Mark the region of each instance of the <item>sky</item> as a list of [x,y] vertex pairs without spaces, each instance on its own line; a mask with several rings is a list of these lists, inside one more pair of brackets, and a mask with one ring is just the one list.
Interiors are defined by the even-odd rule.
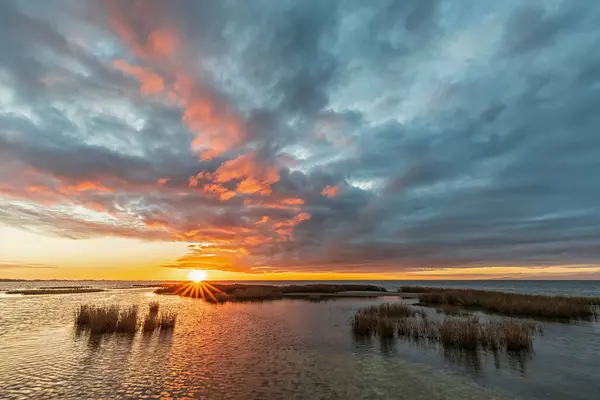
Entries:
[[182,279],[190,269],[206,270],[210,279],[422,279],[545,278],[600,279],[600,3],[587,0],[490,1],[468,0],[376,0],[234,1],[8,0],[0,2],[0,278],[115,279]]

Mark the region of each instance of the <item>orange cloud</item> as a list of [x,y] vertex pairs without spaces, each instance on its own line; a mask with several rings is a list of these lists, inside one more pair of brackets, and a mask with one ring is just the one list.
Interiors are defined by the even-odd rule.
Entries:
[[340,189],[339,185],[332,186],[328,185],[322,190],[321,194],[326,197],[332,199],[330,198],[334,198],[339,194],[340,190]]
[[271,198],[266,199],[248,198],[244,200],[244,204],[249,206],[253,206],[260,207],[267,209],[298,210],[299,210],[304,203],[304,200],[300,198],[288,198],[278,199],[274,196],[269,197]]
[[222,183],[228,182],[232,180],[241,180],[237,188],[237,192],[245,194],[250,194],[257,193],[263,195],[267,195],[271,194],[271,185],[279,181],[280,177],[278,169],[274,167],[261,165],[258,161],[255,153],[248,153],[238,156],[234,159],[225,162],[216,170],[213,178],[215,182]]
[[157,184],[162,185],[164,185],[170,181],[170,178],[160,178],[157,182]]
[[149,228],[160,229],[167,228],[167,224],[163,221],[152,219],[146,219],[148,220],[144,220],[144,224]]
[[267,216],[262,216],[260,220],[256,222],[257,225],[262,224],[269,222],[270,218]]
[[179,49],[181,40],[178,34],[172,29],[168,27],[163,28],[152,31],[149,35],[146,48],[146,53],[149,53],[155,56],[169,56],[176,53]]
[[94,191],[106,193],[110,193],[114,192],[113,189],[107,187],[97,182],[85,180],[84,181],[80,181],[70,185],[62,185],[57,188],[57,192],[64,194],[73,194],[82,192],[87,191]]
[[153,95],[162,92],[165,88],[164,80],[158,75],[147,69],[145,69],[139,66],[131,66],[124,60],[118,59],[113,62],[113,66],[123,72],[133,76],[140,82],[140,92],[144,95]]
[[82,203],[83,207],[84,207],[87,209],[98,212],[103,212],[106,210],[105,209],[104,205],[98,202],[95,202],[87,201]]
[[206,193],[210,193],[216,195],[222,200],[224,201],[234,197],[238,194],[237,193],[229,190],[223,186],[218,184],[204,184],[203,189]]
[[110,23],[117,34],[134,55],[165,76],[166,80],[156,73],[144,68],[131,66],[122,60],[116,60],[114,64],[116,68],[136,77],[140,83],[140,91],[145,95],[159,94],[165,90],[166,100],[174,103],[183,108],[182,121],[189,131],[195,135],[192,144],[192,149],[199,152],[202,159],[211,159],[240,145],[245,138],[245,131],[235,109],[223,99],[216,95],[189,71],[196,71],[195,65],[188,67],[183,63],[193,58],[187,56],[181,47],[183,42],[177,28],[167,21],[159,3],[137,2],[132,4],[115,0],[107,0],[104,2]]
[[28,193],[36,193],[49,194],[53,194],[53,193],[48,187],[40,185],[32,185],[25,188]]

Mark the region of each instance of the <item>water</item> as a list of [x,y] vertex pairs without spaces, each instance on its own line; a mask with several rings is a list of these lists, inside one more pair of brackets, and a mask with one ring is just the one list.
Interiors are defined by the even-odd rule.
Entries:
[[[391,298],[373,300],[347,299],[316,303],[299,300],[285,300],[267,303],[210,305],[196,299],[153,295],[150,289],[114,289],[101,293],[34,296],[0,296],[0,398],[165,398],[246,399],[385,399],[401,397],[414,399],[459,398],[596,399],[600,389],[600,372],[596,369],[600,358],[600,329],[597,324],[585,322],[572,324],[543,323],[544,335],[535,339],[535,353],[521,357],[463,354],[407,342],[381,343],[376,338],[368,342],[356,341],[350,333],[349,319],[357,308],[383,301],[397,301]],[[138,334],[134,337],[110,335],[101,338],[75,332],[72,321],[72,310],[83,301],[98,304],[139,304],[143,308],[150,300],[160,300],[162,310],[173,310],[179,313],[177,325],[172,333]],[[536,282],[539,291],[598,295],[598,283],[577,289],[573,282],[552,286]],[[85,285],[118,288],[129,287],[130,283],[93,283],[53,282],[49,286]],[[0,284],[3,289],[45,286],[40,282],[12,282]],[[527,285],[520,280],[513,290],[522,292]],[[385,287],[394,288],[402,283],[386,282]],[[483,284],[502,285],[498,280]]]
[[[363,280],[365,281],[326,281],[333,284],[344,283],[371,284],[384,287],[389,290],[396,290],[401,286],[423,286],[453,288],[466,288],[482,290],[491,290],[515,293],[534,294],[600,297],[600,281],[588,281],[566,280],[561,281],[509,280],[450,280],[446,281],[440,280],[416,280],[404,281],[400,280],[374,281]],[[88,286],[94,288],[128,288],[138,285],[149,285],[162,283],[154,281],[93,281],[28,281],[0,282],[0,290],[30,289],[57,286]],[[288,285],[291,281],[237,281],[237,283],[283,285]],[[322,281],[294,281],[295,284],[306,284],[323,283]]]

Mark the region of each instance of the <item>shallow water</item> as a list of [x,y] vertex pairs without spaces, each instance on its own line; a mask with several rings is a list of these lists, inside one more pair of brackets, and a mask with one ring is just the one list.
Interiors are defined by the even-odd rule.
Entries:
[[[414,399],[459,398],[500,398],[595,399],[600,391],[600,373],[597,368],[600,357],[600,331],[597,325],[586,323],[568,325],[544,323],[544,336],[536,338],[534,354],[519,358],[500,357],[497,361],[492,355],[447,353],[436,347],[418,345],[402,341],[381,344],[377,338],[366,342],[354,340],[350,332],[349,319],[356,309],[377,302],[397,299],[366,300],[346,299],[316,303],[299,300],[286,300],[264,303],[211,305],[195,299],[153,295],[150,288],[83,294],[32,296],[0,296],[0,398],[151,398],[262,399],[385,399],[402,397]],[[176,310],[179,314],[177,325],[173,333],[129,336],[109,335],[101,338],[75,332],[73,325],[73,309],[82,302],[101,303],[140,304],[143,308],[151,300],[159,299],[162,310]]]

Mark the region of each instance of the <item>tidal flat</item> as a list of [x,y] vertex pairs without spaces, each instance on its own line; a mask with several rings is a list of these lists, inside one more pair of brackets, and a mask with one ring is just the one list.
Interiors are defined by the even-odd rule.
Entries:
[[[417,399],[511,398],[542,399],[594,399],[600,388],[597,361],[600,357],[600,330],[596,321],[578,320],[569,323],[504,317],[473,310],[463,316],[447,315],[432,308],[415,305],[416,299],[401,300],[397,295],[372,298],[339,298],[317,302],[287,297],[270,301],[252,302],[229,301],[217,305],[194,297],[157,295],[147,288],[40,296],[0,295],[0,385],[3,398],[158,398],[259,399],[270,398],[387,399],[401,396]],[[535,331],[531,337],[531,347],[523,351],[494,350],[478,336],[475,350],[443,344],[442,335],[464,326],[442,325],[447,319],[470,321],[475,318],[482,327],[505,327],[500,321],[518,321],[539,325],[542,333]],[[83,305],[108,308],[118,304],[120,313],[137,307],[136,332],[95,333],[76,327],[74,311]],[[412,321],[426,319],[436,321],[436,339],[411,338],[410,327],[395,325],[392,335],[356,335],[353,331],[353,317],[362,310],[374,310],[367,313]],[[156,329],[162,313],[177,316],[173,329]],[[158,316],[147,323],[151,334],[144,332],[145,319],[151,312]],[[499,342],[507,339],[497,335]]]

